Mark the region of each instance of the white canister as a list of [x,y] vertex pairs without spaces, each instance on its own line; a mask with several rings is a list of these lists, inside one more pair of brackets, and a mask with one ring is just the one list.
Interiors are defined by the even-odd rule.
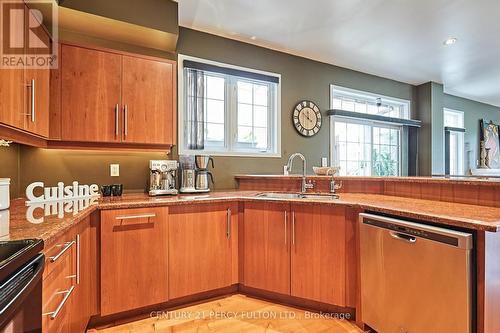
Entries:
[[9,192],[10,188],[10,178],[0,178],[0,210],[8,209],[10,205],[10,196]]

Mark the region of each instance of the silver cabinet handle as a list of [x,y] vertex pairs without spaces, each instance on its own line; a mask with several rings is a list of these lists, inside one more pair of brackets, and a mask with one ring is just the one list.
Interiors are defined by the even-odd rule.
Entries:
[[35,79],[31,79],[31,84],[28,84],[27,87],[31,88],[31,111],[28,115],[31,117],[31,121],[34,122],[35,122]]
[[125,138],[128,134],[128,107],[125,103],[124,110],[124,132]]
[[32,79],[32,84],[31,82],[32,88],[32,104],[31,121],[34,122],[35,122],[35,79]]
[[58,260],[65,252],[75,244],[75,241],[70,241],[72,242],[68,242],[64,243],[63,248],[57,255],[49,257],[50,261],[50,262],[54,262]]
[[119,137],[119,104],[116,104],[115,107],[115,136]]
[[230,239],[231,235],[231,210],[229,207],[227,210],[227,238]]
[[292,244],[295,245],[295,211],[292,211]]
[[76,248],[77,252],[76,271],[76,283],[79,284],[80,284],[80,272],[81,268],[80,259],[80,254],[81,248],[80,250],[81,245],[80,234],[77,234],[76,237]]
[[285,210],[284,213],[284,230],[285,242],[285,246],[287,243],[287,210]]
[[65,294],[64,298],[62,300],[57,307],[55,311],[43,314],[46,315],[50,315],[50,319],[53,320],[58,316],[62,309],[65,304],[69,298],[75,287],[76,286],[71,286],[71,288],[65,291],[58,292],[55,294]]
[[155,213],[151,213],[149,214],[131,215],[118,216],[114,219],[119,220],[125,220],[134,219],[147,218],[151,218],[156,217],[156,215]]

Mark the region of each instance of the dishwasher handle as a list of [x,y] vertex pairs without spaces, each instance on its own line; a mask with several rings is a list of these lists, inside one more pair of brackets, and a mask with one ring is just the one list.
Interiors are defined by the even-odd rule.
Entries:
[[412,236],[397,232],[391,231],[389,233],[392,238],[412,244],[416,243],[417,239],[417,238]]

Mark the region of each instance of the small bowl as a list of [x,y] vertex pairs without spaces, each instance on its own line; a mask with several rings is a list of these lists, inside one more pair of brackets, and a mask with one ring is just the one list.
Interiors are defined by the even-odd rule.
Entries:
[[340,168],[339,166],[331,167],[317,167],[313,166],[313,170],[316,175],[329,175],[331,176],[332,174],[335,175],[339,172]]

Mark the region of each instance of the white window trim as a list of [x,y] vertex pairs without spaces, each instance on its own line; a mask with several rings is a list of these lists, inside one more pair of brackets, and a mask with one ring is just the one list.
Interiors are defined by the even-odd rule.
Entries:
[[[444,118],[444,113],[447,112],[451,113],[460,114],[462,118],[462,121],[463,123],[461,127],[457,127],[460,128],[464,128],[465,124],[465,112],[463,111],[458,110],[449,108],[443,108],[443,120]],[[447,126],[445,125],[444,125],[445,127]],[[454,125],[453,127],[455,127]]]
[[362,97],[368,96],[375,99],[378,98],[382,98],[382,103],[387,102],[392,105],[391,101],[395,101],[405,105],[404,115],[403,119],[410,119],[411,101],[399,98],[368,92],[357,90],[350,88],[343,87],[338,85],[330,84],[330,108],[333,108],[332,102],[333,100],[334,91],[337,90],[341,91],[343,93],[351,95],[354,97],[359,97],[364,98]]
[[[330,116],[329,127],[330,125],[330,138],[329,142],[330,148],[329,150],[330,166],[337,166],[334,164],[339,162],[335,160],[335,119],[337,118],[341,121],[343,120],[348,122],[390,128],[396,128],[401,129],[401,126],[393,125],[377,121],[357,119],[347,117],[335,116]],[[362,91],[331,84],[330,87],[330,108],[333,108],[333,98],[335,89],[351,94],[354,96],[369,96],[375,98],[381,98],[383,103],[385,99],[391,101],[396,101],[399,103],[405,104],[405,119],[410,119],[411,101],[403,99],[387,96]],[[398,172],[401,177],[403,169],[402,168],[403,164],[402,157],[403,150],[402,141],[402,130],[400,133],[399,170]]]
[[[281,76],[280,74],[258,70],[218,62],[190,56],[181,54],[178,54],[178,113],[178,154],[185,155],[208,154],[214,156],[250,157],[264,157],[281,158]],[[235,69],[244,71],[272,76],[279,78],[276,91],[276,126],[276,152],[272,153],[268,152],[253,152],[236,151],[198,150],[190,150],[184,148],[184,80],[183,61],[188,60],[222,67]]]
[[[461,133],[460,135],[459,142],[460,142],[462,147],[461,157],[461,163],[460,167],[459,175],[464,175],[466,172],[466,167],[467,169],[466,162],[465,141],[465,133]],[[460,114],[462,118],[462,126],[456,128],[465,128],[465,113],[464,111],[448,108],[443,108],[443,120],[444,118],[444,113],[447,112],[451,113]],[[449,127],[444,124],[444,123],[443,121],[444,127]],[[450,163],[451,165],[451,160]],[[451,174],[451,169],[450,172]]]

